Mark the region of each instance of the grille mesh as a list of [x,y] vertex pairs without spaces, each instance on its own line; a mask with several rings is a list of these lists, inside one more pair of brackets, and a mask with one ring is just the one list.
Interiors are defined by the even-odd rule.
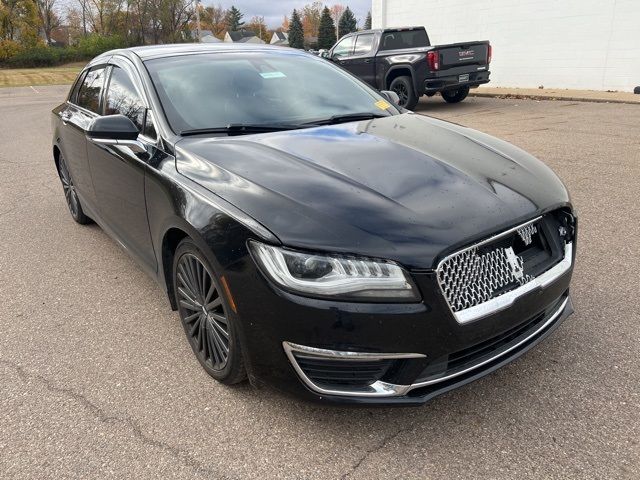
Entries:
[[[530,281],[531,277],[523,273],[523,260],[521,256],[514,254],[511,247],[505,248],[495,246],[494,250],[480,252],[477,247],[461,251],[446,258],[440,265],[437,272],[439,282],[446,298],[452,310],[456,312],[484,303],[500,293],[506,291],[506,287],[513,285],[514,287]],[[523,227],[515,232],[522,240],[527,245],[531,243],[531,236],[538,232],[534,225]]]

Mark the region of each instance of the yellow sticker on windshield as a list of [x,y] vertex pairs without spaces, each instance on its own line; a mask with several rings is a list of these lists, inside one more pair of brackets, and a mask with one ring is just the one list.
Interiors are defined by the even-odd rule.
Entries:
[[380,100],[375,103],[375,104],[378,108],[382,110],[386,110],[392,106],[387,102],[384,100]]

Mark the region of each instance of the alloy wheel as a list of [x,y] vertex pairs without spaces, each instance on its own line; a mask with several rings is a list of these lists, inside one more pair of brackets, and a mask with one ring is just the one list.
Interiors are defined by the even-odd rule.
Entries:
[[75,186],[71,177],[64,158],[61,158],[59,166],[61,182],[62,182],[65,198],[72,216],[76,219],[79,215],[79,202]]
[[406,105],[408,100],[409,94],[407,90],[406,86],[400,83],[400,84],[396,85],[393,91],[397,94],[399,98],[399,102],[400,106],[402,106]]
[[229,324],[218,286],[210,273],[203,263],[194,255],[186,252],[177,262],[177,292],[180,314],[193,349],[203,362],[214,370],[223,370],[229,358],[230,339]]

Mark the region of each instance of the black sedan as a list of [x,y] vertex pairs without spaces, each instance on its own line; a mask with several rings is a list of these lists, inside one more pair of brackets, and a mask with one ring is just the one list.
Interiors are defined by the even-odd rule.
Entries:
[[94,59],[80,74],[65,102],[53,110],[53,156],[72,218],[81,225],[93,220],[129,252],[166,292],[172,308],[178,311],[189,343],[202,367],[216,380],[231,385],[248,377],[314,399],[342,402],[417,404],[484,375],[518,357],[550,333],[573,311],[568,290],[575,256],[576,222],[567,190],[547,166],[514,146],[471,129],[407,112],[393,105],[393,93],[378,92],[324,59],[291,49],[220,44],[144,47],[108,52]]

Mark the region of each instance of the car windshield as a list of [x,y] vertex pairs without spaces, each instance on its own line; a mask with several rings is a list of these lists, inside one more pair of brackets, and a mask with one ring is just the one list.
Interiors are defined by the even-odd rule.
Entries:
[[159,96],[167,118],[173,130],[179,132],[224,128],[229,126],[250,125],[310,126],[316,121],[321,122],[339,118],[349,121],[349,115],[359,114],[364,118],[395,114],[400,112],[378,93],[325,59],[295,52],[260,52],[226,52],[179,56],[150,60],[145,62]]

